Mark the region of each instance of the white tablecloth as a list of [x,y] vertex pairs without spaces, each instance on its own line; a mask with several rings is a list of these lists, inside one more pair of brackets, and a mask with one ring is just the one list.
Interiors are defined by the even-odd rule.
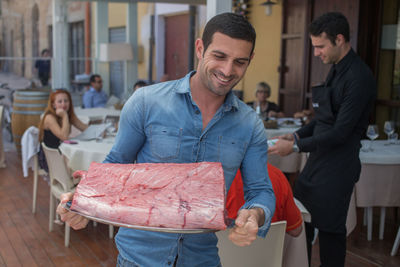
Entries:
[[[398,141],[394,144],[388,144],[388,141],[384,140],[379,140],[377,141],[373,141],[371,144],[372,151],[368,151],[366,152],[361,149],[360,154],[360,161],[364,164],[378,164],[387,165],[400,164],[400,141]],[[370,140],[362,140],[363,148],[365,143],[370,143]]]
[[78,141],[78,144],[70,144],[62,143],[59,147],[59,149],[63,155],[65,155],[68,160],[68,165],[70,169],[74,171],[79,170],[87,170],[89,167],[91,162],[102,162],[105,158],[111,149],[115,138],[105,138],[101,142],[93,141]]
[[120,117],[121,110],[117,110],[112,108],[89,108],[83,109],[79,107],[74,107],[74,110],[77,116],[84,116],[88,117],[90,121],[100,121],[104,120],[106,116]]
[[[268,162],[279,169],[283,172],[288,173],[295,173],[299,171],[303,168],[305,163],[307,159],[306,153],[291,153],[290,155],[283,157],[276,155],[268,155]],[[289,133],[293,133],[300,128],[296,127],[294,128],[286,128],[270,129],[266,129],[266,133],[269,140],[275,137]]]
[[379,140],[372,143],[372,147],[373,151],[366,152],[360,151],[360,158],[362,166],[359,182],[355,185],[356,203],[357,207],[371,207],[375,206],[384,207],[400,207],[400,143],[388,145],[386,140]]

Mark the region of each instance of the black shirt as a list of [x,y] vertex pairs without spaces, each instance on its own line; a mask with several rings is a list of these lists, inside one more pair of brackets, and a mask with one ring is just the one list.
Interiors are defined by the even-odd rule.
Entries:
[[44,130],[43,141],[45,144],[47,146],[51,148],[58,148],[61,142],[62,141],[49,130]]
[[366,130],[368,123],[369,116],[376,94],[376,83],[372,73],[369,68],[359,57],[355,52],[351,49],[345,57],[333,66],[327,77],[326,84],[327,87],[332,87],[332,111],[336,116],[336,120],[332,129],[322,134],[317,135],[313,135],[313,129],[317,120],[314,120],[296,132],[301,136],[298,145],[301,151],[310,152],[315,150],[319,146],[327,146],[332,147],[344,144],[347,139],[352,135],[358,135],[360,140]]

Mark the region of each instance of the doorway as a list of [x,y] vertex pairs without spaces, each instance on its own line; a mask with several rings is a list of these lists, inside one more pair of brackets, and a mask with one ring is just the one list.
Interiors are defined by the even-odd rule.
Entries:
[[188,72],[188,60],[189,38],[189,14],[181,14],[183,15],[165,16],[165,66],[164,71],[168,76],[168,80],[173,80],[181,78],[185,76]]

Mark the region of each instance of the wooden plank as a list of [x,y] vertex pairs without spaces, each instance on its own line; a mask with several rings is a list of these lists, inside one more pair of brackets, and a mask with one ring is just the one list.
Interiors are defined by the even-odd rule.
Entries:
[[7,212],[2,212],[1,216],[2,220],[0,223],[5,235],[4,236],[8,238],[10,245],[10,249],[13,249],[14,253],[18,260],[22,265],[31,266],[37,266],[29,250],[23,240],[21,235],[18,231],[12,220]]
[[8,238],[5,227],[4,229],[2,223],[2,221],[3,221],[7,219],[7,213],[3,211],[0,211],[0,219],[1,217],[0,226],[0,255],[2,259],[6,266],[21,266],[21,265],[15,252],[13,248],[10,244],[11,242]]

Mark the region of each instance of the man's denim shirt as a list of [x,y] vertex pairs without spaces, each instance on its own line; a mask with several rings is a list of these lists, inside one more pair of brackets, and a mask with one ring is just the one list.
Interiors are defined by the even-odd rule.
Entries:
[[[272,187],[268,177],[267,168],[267,139],[263,124],[258,118],[253,110],[241,101],[231,92],[227,95],[224,103],[219,109],[203,131],[202,116],[200,109],[192,99],[189,81],[193,71],[182,79],[153,85],[141,88],[132,95],[123,108],[121,115],[119,129],[114,146],[104,162],[113,163],[168,163],[221,162],[223,167],[227,191],[240,167],[243,177],[245,198],[246,202],[243,208],[261,207],[265,214],[265,223],[259,230],[258,235],[265,236],[270,226],[270,221],[275,209],[275,199]],[[214,233],[200,234],[180,234],[151,232],[124,228],[120,228],[115,240],[121,256],[139,266],[171,266],[178,254],[177,266],[219,266],[218,251],[216,247],[217,239]]]

